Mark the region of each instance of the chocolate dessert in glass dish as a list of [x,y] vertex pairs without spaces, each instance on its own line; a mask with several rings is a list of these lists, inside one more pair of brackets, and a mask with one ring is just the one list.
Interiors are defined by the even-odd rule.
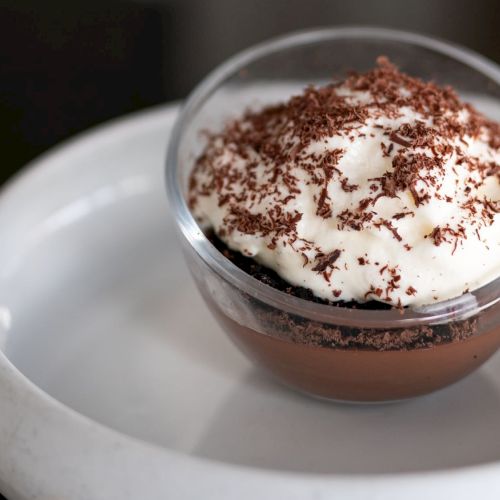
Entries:
[[[255,361],[289,385],[313,395],[348,401],[379,401],[400,399],[430,392],[460,379],[484,362],[500,345],[499,275],[500,268],[500,126],[458,94],[467,93],[489,110],[499,96],[499,71],[494,65],[475,68],[470,54],[426,38],[379,30],[324,30],[280,40],[244,54],[216,74],[190,100],[172,140],[168,161],[175,174],[168,181],[174,211],[178,201],[188,213],[177,214],[190,268],[209,307],[237,345]],[[329,83],[317,77],[318,67],[310,70],[315,79],[306,85],[298,60],[342,47],[349,53]],[[282,78],[265,78],[274,58],[285,57],[290,56]],[[213,123],[204,123],[218,100],[234,109],[220,113]],[[428,57],[422,63],[408,62],[408,54],[417,55],[419,50]],[[374,41],[365,54],[359,50],[371,35]],[[259,87],[268,102],[259,103]],[[279,89],[288,94],[279,100]],[[196,107],[199,120],[192,118]]]

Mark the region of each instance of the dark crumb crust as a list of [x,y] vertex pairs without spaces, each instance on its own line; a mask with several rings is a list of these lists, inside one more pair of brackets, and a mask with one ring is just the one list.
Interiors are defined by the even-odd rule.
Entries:
[[[392,350],[409,350],[429,347],[464,340],[474,335],[477,331],[477,317],[470,318],[443,325],[429,325],[409,328],[389,329],[363,329],[341,326],[334,326],[320,322],[310,321],[286,312],[277,310],[260,301],[247,296],[246,299],[251,302],[251,307],[257,321],[279,338],[310,346],[349,349],[358,349],[383,351]],[[230,249],[212,232],[207,237],[220,252],[242,270],[267,285],[293,296],[334,307],[344,307],[353,309],[380,310],[393,309],[388,305],[374,301],[363,303],[338,301],[334,302],[318,298],[308,289],[291,285],[278,276],[275,272],[257,263],[252,259]]]

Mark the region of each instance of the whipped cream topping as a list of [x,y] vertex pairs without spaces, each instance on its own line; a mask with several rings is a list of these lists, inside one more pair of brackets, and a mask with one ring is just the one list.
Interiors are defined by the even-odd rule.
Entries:
[[196,163],[190,178],[189,203],[193,213],[204,227],[213,229],[227,245],[275,271],[292,285],[308,288],[317,296],[330,301],[381,301],[397,307],[428,304],[455,297],[484,285],[500,275],[500,126],[486,119],[471,106],[460,101],[452,89],[426,83],[401,73],[384,58],[379,58],[377,68],[365,74],[352,74],[345,81],[318,88],[311,86],[285,103],[246,113],[242,117],[227,124],[222,132],[210,135],[205,150]]

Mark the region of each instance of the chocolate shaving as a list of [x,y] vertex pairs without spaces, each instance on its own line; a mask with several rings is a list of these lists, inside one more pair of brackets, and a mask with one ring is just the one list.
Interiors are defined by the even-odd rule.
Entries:
[[392,132],[389,136],[389,138],[391,141],[404,147],[409,147],[413,144],[412,143],[400,137],[394,132]]
[[415,213],[413,212],[399,212],[401,213],[396,213],[392,218],[396,220],[399,220],[405,217],[410,215],[414,217],[415,215]]
[[443,243],[453,243],[453,249],[452,254],[454,253],[457,247],[459,241],[466,238],[465,228],[459,224],[456,229],[452,228],[448,225],[443,227],[437,226],[427,236],[433,240],[435,246],[439,246]]
[[341,255],[341,250],[337,249],[325,255],[321,254],[316,257],[317,264],[312,268],[312,270],[319,273],[323,273],[327,268],[333,266],[333,265]]
[[402,238],[395,227],[393,226],[392,222],[386,219],[383,219],[378,222],[374,223],[375,227],[379,227],[383,226],[387,228],[392,234],[397,241],[402,241]]
[[355,184],[349,184],[348,179],[346,178],[342,178],[341,181],[341,185],[342,189],[346,192],[352,192],[358,189],[359,189],[359,185]]

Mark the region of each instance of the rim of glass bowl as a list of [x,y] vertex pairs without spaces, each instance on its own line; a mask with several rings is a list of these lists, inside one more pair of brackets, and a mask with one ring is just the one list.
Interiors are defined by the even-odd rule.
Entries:
[[320,41],[351,38],[362,39],[394,40],[433,50],[458,60],[490,78],[500,85],[500,67],[482,56],[472,51],[435,38],[403,31],[372,27],[346,26],[342,27],[324,28],[296,32],[255,45],[233,56],[206,76],[189,95],[173,128],[168,148],[166,172],[167,192],[177,225],[189,244],[209,267],[222,278],[247,294],[281,310],[317,321],[340,325],[352,325],[360,328],[379,327],[403,327],[446,322],[471,316],[500,302],[500,278],[474,291],[456,298],[423,307],[405,310],[404,314],[397,310],[356,310],[319,304],[289,295],[264,284],[240,269],[218,251],[205,236],[188,209],[179,180],[177,159],[179,146],[185,129],[204,102],[220,85],[246,65],[262,57],[291,47],[312,44]]

